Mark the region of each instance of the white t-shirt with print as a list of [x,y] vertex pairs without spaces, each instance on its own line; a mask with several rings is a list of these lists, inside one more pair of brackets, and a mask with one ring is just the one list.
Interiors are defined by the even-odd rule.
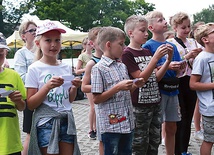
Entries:
[[[62,63],[56,66],[49,65],[41,62],[42,61],[36,61],[36,62],[29,66],[27,75],[26,76],[25,87],[28,88],[34,88],[41,89],[45,83],[50,80],[53,76],[57,76],[68,75],[73,76],[71,67],[68,65],[64,63]],[[72,86],[71,81],[65,81],[64,84],[59,87],[54,88],[50,90],[42,104],[45,104],[52,108],[56,111],[60,112],[68,110],[72,109],[71,108],[71,104],[69,101],[69,88]],[[46,118],[39,121],[38,125],[39,126],[50,120],[50,118]]]

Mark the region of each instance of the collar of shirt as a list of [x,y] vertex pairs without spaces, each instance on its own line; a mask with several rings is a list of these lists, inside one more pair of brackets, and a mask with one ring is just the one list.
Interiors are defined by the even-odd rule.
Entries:
[[102,59],[104,63],[106,63],[107,66],[109,66],[114,63],[121,62],[119,59],[115,60],[112,59],[103,55],[102,54],[102,58],[100,59]]

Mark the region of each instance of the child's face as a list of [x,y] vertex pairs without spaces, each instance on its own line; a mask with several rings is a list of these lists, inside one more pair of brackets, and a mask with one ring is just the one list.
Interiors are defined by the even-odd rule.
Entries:
[[148,24],[145,22],[138,22],[135,27],[133,31],[130,31],[130,40],[136,44],[140,45],[140,46],[146,42],[148,38]]
[[85,48],[87,51],[91,51],[93,48],[91,45],[89,39],[86,43]]
[[153,32],[162,34],[163,33],[167,31],[168,30],[167,23],[167,22],[164,17],[156,17],[158,18],[154,18],[151,25],[149,25],[149,29],[153,30],[151,31]]
[[211,46],[214,47],[214,28],[213,26],[213,30],[211,30],[209,34],[205,37],[207,41],[208,44],[209,42],[210,48]]
[[41,41],[36,42],[37,46],[42,50],[44,56],[52,57],[56,57],[59,52],[60,52],[61,48],[61,36],[60,32],[53,30],[54,31],[50,31],[43,34],[40,40]]
[[7,54],[7,49],[1,48],[0,49],[0,65],[1,67],[4,62]]
[[120,58],[121,58],[121,57],[124,47],[125,38],[119,38],[113,42],[109,42],[110,46],[109,44],[109,53],[106,53],[108,57],[109,57],[114,60]]
[[191,28],[190,24],[190,20],[189,19],[185,19],[180,25],[179,23],[175,29],[175,33],[176,32],[178,37],[181,38],[187,38],[189,33],[190,33]]
[[91,47],[95,49],[95,51],[101,51],[100,47],[99,47],[97,42],[97,38],[92,41],[91,39],[90,42]]
[[36,35],[36,26],[33,24],[29,24],[29,25],[25,31],[24,35],[23,33],[22,36],[22,37],[25,41],[25,42],[29,43],[33,43],[34,39]]

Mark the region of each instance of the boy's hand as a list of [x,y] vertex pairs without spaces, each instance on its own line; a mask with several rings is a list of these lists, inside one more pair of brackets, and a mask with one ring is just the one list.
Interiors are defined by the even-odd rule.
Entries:
[[198,48],[194,49],[187,54],[185,56],[186,59],[188,60],[192,58],[194,58],[203,50],[201,48]]
[[181,70],[185,68],[186,68],[187,63],[184,59],[184,61],[181,61],[180,64],[180,68]]
[[158,60],[164,56],[164,55],[168,54],[169,47],[167,46],[169,45],[163,44],[160,46],[159,46],[153,56],[154,57],[158,59],[156,60]]
[[169,66],[169,69],[172,70],[177,71],[181,69],[181,67],[182,63],[177,61],[172,61]]
[[136,78],[138,79],[134,79],[133,82],[134,85],[139,88],[140,87],[142,87],[145,83],[144,78]]
[[50,89],[54,89],[53,88],[61,86],[64,82],[64,79],[60,77],[53,76],[47,83],[47,84]]
[[22,100],[22,96],[20,92],[19,91],[15,91],[11,93],[8,95],[8,96],[12,102],[16,103],[21,101]]
[[133,84],[133,80],[125,80],[121,81],[117,84],[118,88],[118,90],[131,90]]
[[79,77],[75,77],[72,81],[72,85],[76,87],[77,88],[81,86],[82,82],[80,78]]
[[168,50],[168,54],[167,59],[169,61],[171,61],[173,56],[173,46],[169,44],[166,44]]

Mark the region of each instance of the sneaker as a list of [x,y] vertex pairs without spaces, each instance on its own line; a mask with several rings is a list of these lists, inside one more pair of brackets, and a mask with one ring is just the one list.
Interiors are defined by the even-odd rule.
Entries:
[[165,146],[165,139],[163,138],[161,142],[161,145],[164,146]]
[[187,152],[183,152],[182,155],[193,155],[191,153]]
[[194,134],[194,138],[198,140],[204,140],[203,131],[200,130],[200,131],[195,132]]
[[93,140],[97,139],[96,138],[96,132],[92,130],[92,131],[89,132],[88,137]]

